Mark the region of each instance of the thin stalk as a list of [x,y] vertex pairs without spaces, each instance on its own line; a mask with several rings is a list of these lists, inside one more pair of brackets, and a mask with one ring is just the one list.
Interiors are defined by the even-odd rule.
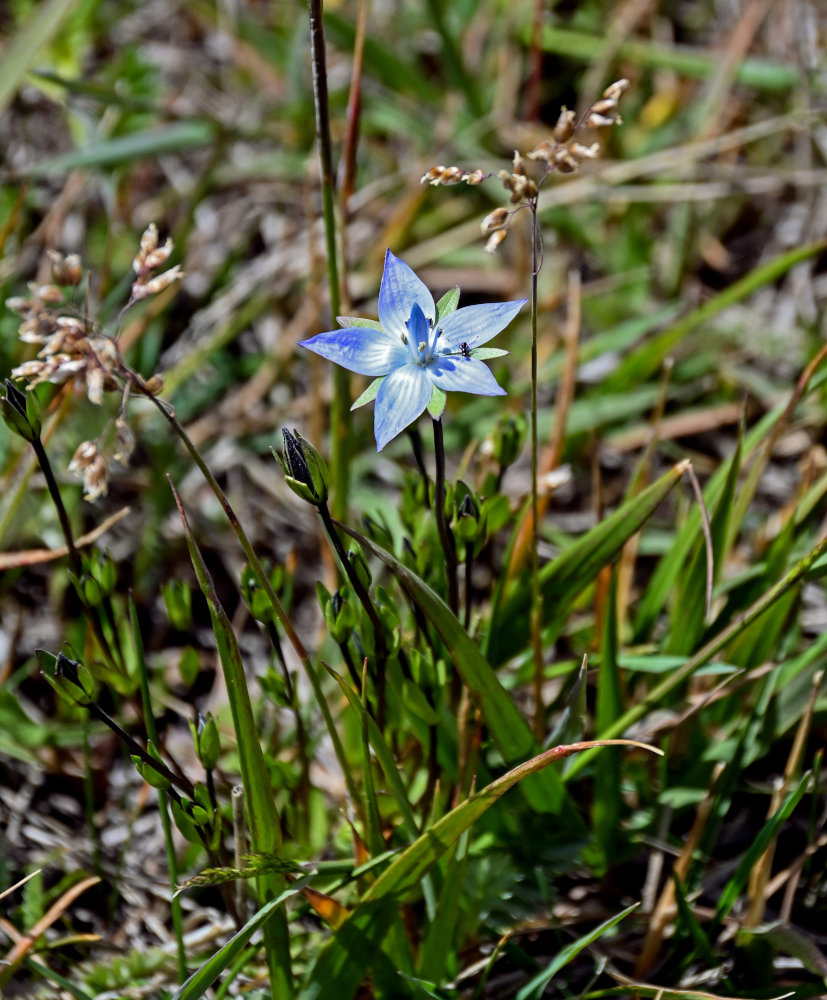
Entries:
[[[170,910],[176,945],[176,954],[179,982],[183,983],[187,978],[186,954],[183,933],[183,918],[180,898],[175,892],[179,878],[171,822],[168,809],[168,795],[158,790],[159,808],[168,866],[169,883],[171,891]],[[158,734],[151,701],[148,672],[135,605],[130,593],[129,602],[129,614],[138,669],[138,675],[145,725],[148,739],[157,747],[159,745]]]
[[471,599],[472,576],[473,570],[473,543],[466,543],[465,550],[465,560],[464,593],[465,599],[464,616],[463,623],[464,627],[468,632],[470,625],[472,600]]
[[438,531],[445,559],[445,566],[448,589],[448,603],[452,612],[457,616],[459,604],[457,574],[458,564],[454,542],[445,515],[445,459],[443,433],[441,419],[433,419],[436,468],[435,477],[435,509]]
[[93,846],[93,865],[95,872],[99,877],[103,878],[101,859],[101,852],[100,833],[95,823],[94,814],[94,782],[91,755],[91,748],[89,742],[89,716],[86,712],[82,717],[83,731],[84,796],[84,808],[87,827],[90,840]]
[[287,637],[302,664],[313,690],[314,696],[321,712],[346,783],[354,802],[360,801],[342,745],[320,683],[319,677],[306,651],[251,544],[226,496],[199,452],[174,414],[161,400],[145,391],[141,383],[135,380],[133,387],[152,402],[168,422],[185,447],[219,501],[231,527],[250,565],[256,574]]
[[325,502],[318,505],[318,511],[326,532],[346,575],[369,619],[374,632],[376,660],[375,671],[377,694],[377,723],[381,730],[384,725],[386,694],[386,678],[387,646],[384,626],[369,594],[347,556],[345,549],[332,520],[330,512]]
[[542,617],[542,595],[539,576],[539,499],[538,476],[539,449],[538,428],[538,275],[540,265],[538,247],[540,235],[537,214],[537,202],[536,197],[531,202],[531,277],[530,300],[531,344],[531,413],[530,417],[531,437],[531,510],[532,532],[531,559],[531,606],[530,625],[533,657],[534,735],[538,743],[542,745],[544,726],[544,709],[542,697],[543,673],[544,669],[541,633]]
[[430,500],[429,479],[424,459],[421,435],[416,427],[408,427],[407,432],[410,440],[415,461],[422,478],[424,490],[424,499],[426,507],[430,508],[431,505]]
[[[325,45],[322,11],[322,0],[308,0],[313,84],[320,163],[322,206],[327,258],[327,273],[332,317],[336,317],[340,311],[340,282],[337,260],[335,212],[335,183],[333,174]],[[346,517],[348,502],[348,445],[351,419],[350,414],[350,382],[347,370],[339,366],[334,366],[331,414],[330,465],[333,490],[333,514],[340,519]]]
[[[84,572],[81,556],[75,545],[70,523],[52,467],[42,442],[38,437],[31,442],[37,461],[46,481],[48,491],[55,507],[68,552],[71,568],[76,580],[79,585]],[[109,665],[116,673],[125,674],[123,663],[116,658],[102,628],[101,623],[95,610],[87,603],[79,587],[75,588],[83,605],[86,616],[97,642]]]

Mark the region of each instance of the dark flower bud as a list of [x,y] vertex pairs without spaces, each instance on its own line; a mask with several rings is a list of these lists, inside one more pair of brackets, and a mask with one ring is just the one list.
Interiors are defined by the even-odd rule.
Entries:
[[56,657],[42,649],[35,652],[41,668],[42,675],[59,696],[71,704],[87,707],[95,702],[96,684],[92,673],[84,664],[70,659],[60,652]]
[[319,452],[296,431],[291,432],[286,428],[282,428],[284,451],[281,457],[274,453],[284,470],[286,482],[292,491],[308,502],[316,506],[320,506],[327,502],[328,490],[327,485],[328,473],[327,468]]
[[343,588],[336,591],[328,601],[324,602],[323,607],[325,622],[329,633],[334,640],[341,645],[348,641],[357,623],[357,612],[352,601],[348,600],[347,590]]
[[41,431],[41,419],[39,406],[36,397],[33,392],[21,392],[10,380],[5,379],[5,394],[0,396],[0,407],[3,419],[9,430],[31,443],[39,439]]
[[504,414],[495,426],[492,438],[492,455],[504,470],[516,460],[523,445],[527,431],[527,422],[525,417],[522,413]]

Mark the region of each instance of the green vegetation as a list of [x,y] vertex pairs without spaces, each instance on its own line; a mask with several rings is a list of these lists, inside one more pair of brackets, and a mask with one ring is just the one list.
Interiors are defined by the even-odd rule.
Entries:
[[[823,186],[824,55],[796,26],[818,22],[814,4],[750,5],[730,24],[716,5],[516,4],[492,0],[238,4],[14,0],[0,16],[0,376],[0,570],[0,993],[9,997],[316,998],[757,998],[823,996],[827,980],[825,782],[827,611]],[[331,364],[396,334],[378,297],[387,248],[396,256],[407,330],[430,382],[417,419],[380,382],[406,387],[402,355],[367,378]],[[483,361],[507,394],[450,391]],[[522,301],[488,346],[491,304]],[[424,335],[474,318],[460,344]],[[375,412],[408,415],[377,443]],[[298,344],[336,327],[342,330],[315,355]],[[435,309],[408,280],[408,266],[426,283]]]

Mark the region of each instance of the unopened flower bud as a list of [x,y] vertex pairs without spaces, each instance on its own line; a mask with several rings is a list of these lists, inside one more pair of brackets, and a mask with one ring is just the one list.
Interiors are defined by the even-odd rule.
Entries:
[[281,458],[274,452],[284,471],[286,483],[293,492],[310,503],[320,506],[326,502],[328,494],[327,482],[328,478],[327,468],[319,452],[296,431],[291,432],[286,428],[282,428],[284,451]]
[[466,543],[473,543],[479,534],[480,508],[470,490],[464,495],[457,512],[457,519],[455,530],[459,539]]
[[192,803],[186,800],[171,799],[170,803],[173,820],[178,830],[187,841],[194,844],[201,845],[203,844],[198,832],[198,828],[191,815],[192,807]]
[[492,437],[492,454],[503,470],[511,465],[517,458],[523,445],[527,431],[527,423],[525,417],[522,413],[509,413],[502,416],[495,426]]
[[204,768],[209,771],[216,767],[220,753],[220,743],[217,725],[213,716],[208,712],[205,716],[198,712],[197,721],[189,720],[189,724],[194,743],[196,754]]
[[[144,759],[138,755],[130,755],[132,761],[141,777],[152,787],[164,791],[168,790],[171,784],[168,778]],[[160,753],[151,740],[147,742],[147,754],[154,760],[163,763]]]
[[343,588],[336,591],[323,605],[325,623],[328,631],[334,641],[341,645],[347,643],[357,623],[357,611],[352,600],[348,600],[347,589]]
[[0,397],[0,407],[3,419],[9,429],[29,443],[39,439],[41,431],[41,419],[40,410],[36,395],[32,392],[21,392],[11,381],[5,379],[5,394]]
[[91,672],[84,664],[70,659],[60,652],[55,657],[43,650],[37,650],[36,654],[43,676],[60,697],[71,704],[87,707],[95,701],[96,684]]
[[361,548],[354,544],[349,550],[347,554],[348,561],[353,569],[362,586],[367,590],[370,586],[372,581],[372,576],[366,560]]

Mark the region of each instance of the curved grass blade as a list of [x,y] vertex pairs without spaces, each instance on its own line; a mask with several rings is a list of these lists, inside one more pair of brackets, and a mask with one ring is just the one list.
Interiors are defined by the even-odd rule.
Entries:
[[253,934],[267,923],[286,901],[300,892],[307,884],[311,876],[309,875],[302,879],[292,883],[289,888],[267,903],[217,952],[188,979],[172,996],[172,1000],[196,1000],[201,997],[242,951]]
[[[551,609],[552,621],[561,621],[572,601],[593,581],[601,569],[618,556],[628,539],[636,534],[685,473],[688,462],[681,461],[654,483],[622,505],[619,509],[576,541],[541,570],[540,577],[544,608]],[[529,592],[522,588],[505,601],[493,618],[489,643],[489,659],[492,665],[497,665],[520,651],[523,636],[528,635]]]
[[50,2],[33,6],[29,17],[2,50],[3,72],[0,76],[0,115],[6,109],[29,67],[42,47],[48,43],[77,4],[79,0],[50,0]]
[[561,949],[546,969],[543,970],[518,991],[515,1000],[539,1000],[548,984],[559,971],[576,957],[580,952],[600,938],[636,909],[640,904],[636,903],[631,905],[619,913],[600,924],[597,928]]
[[397,857],[368,890],[340,929],[322,948],[317,961],[299,992],[298,1000],[320,1000],[331,997],[341,1000],[351,1000],[380,947],[400,903],[447,850],[508,790],[522,780],[539,773],[553,762],[588,749],[612,745],[646,746],[633,741],[619,740],[579,742],[555,747],[524,762],[471,796],[435,823]]
[[[253,853],[281,855],[282,851],[281,828],[272,794],[270,778],[258,736],[240,651],[232,626],[219,600],[205,563],[191,532],[179,495],[170,481],[177,507],[183,524],[187,545],[199,585],[207,601],[230,704],[237,744]],[[292,983],[289,942],[286,919],[283,913],[263,930],[272,986],[276,995],[287,997],[292,995]],[[258,877],[258,889],[265,899],[283,890],[284,877],[272,873]]]

